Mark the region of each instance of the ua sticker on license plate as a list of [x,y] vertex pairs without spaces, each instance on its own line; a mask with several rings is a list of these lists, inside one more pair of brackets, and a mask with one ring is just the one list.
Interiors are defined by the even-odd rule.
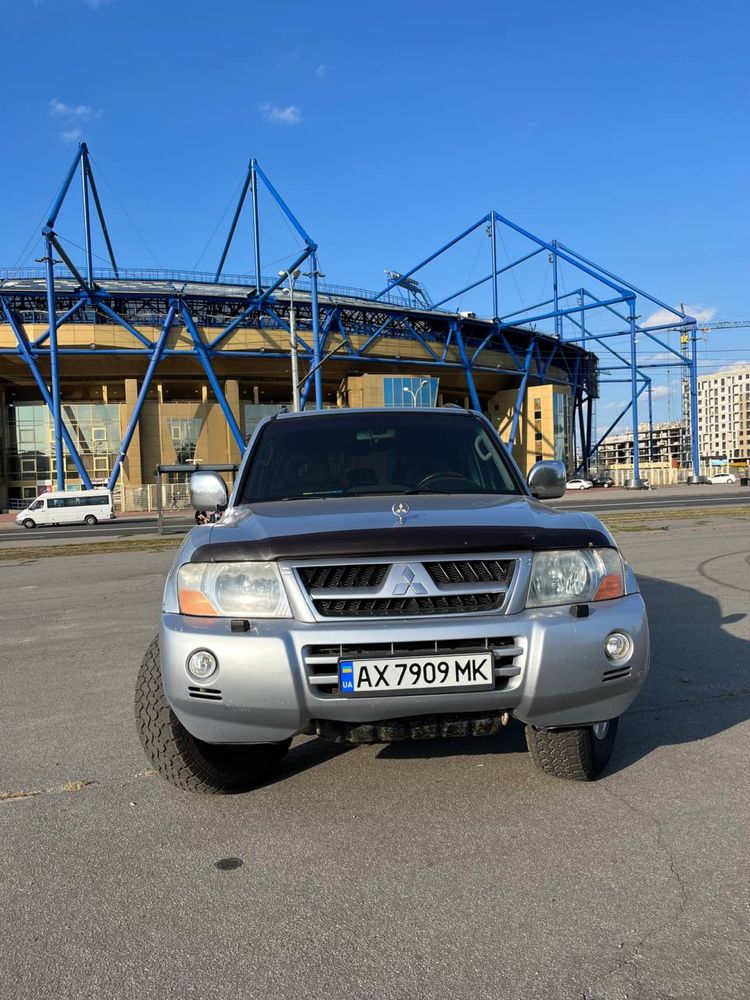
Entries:
[[339,660],[339,689],[341,694],[367,694],[396,693],[412,691],[435,691],[453,689],[489,689],[494,687],[493,656],[487,650],[479,652],[463,652],[459,654],[442,653],[429,656],[409,656],[371,659]]

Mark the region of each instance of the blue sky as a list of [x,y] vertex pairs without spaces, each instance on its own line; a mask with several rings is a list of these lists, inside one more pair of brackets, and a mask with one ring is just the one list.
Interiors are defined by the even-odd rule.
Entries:
[[[385,267],[405,270],[492,208],[544,238],[557,238],[672,303],[685,302],[720,320],[750,317],[748,184],[750,156],[747,51],[750,13],[743,2],[556,3],[428,2],[393,4],[277,1],[273,4],[189,0],[0,0],[4,37],[1,88],[4,155],[0,159],[0,267],[39,255],[32,237],[82,137],[89,143],[118,258],[124,266],[210,269],[216,263],[228,222],[225,214],[252,154],[256,156],[320,247],[321,265],[330,282],[380,289]],[[434,299],[479,275],[488,248],[482,233],[423,277]],[[750,330],[711,334],[701,349],[702,370],[750,358]],[[298,244],[271,205],[263,204],[265,272],[274,272]],[[513,307],[549,289],[544,260],[539,271],[501,286],[501,301]],[[665,372],[655,375],[658,418],[680,415]],[[226,268],[237,273],[252,270],[248,219]],[[61,235],[80,243],[80,220],[73,204],[58,226]],[[600,426],[626,393],[611,386],[598,406]],[[488,312],[487,298],[480,293],[460,306]],[[510,237],[500,255],[518,248]]]

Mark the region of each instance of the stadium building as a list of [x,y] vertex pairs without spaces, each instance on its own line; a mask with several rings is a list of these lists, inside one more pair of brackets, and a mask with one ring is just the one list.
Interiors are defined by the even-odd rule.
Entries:
[[[44,490],[107,484],[128,507],[128,495],[153,482],[157,464],[235,463],[259,419],[299,397],[301,407],[459,405],[487,412],[525,471],[539,458],[560,458],[573,471],[575,454],[582,454],[584,470],[593,450],[592,407],[598,394],[597,357],[592,349],[612,342],[598,339],[589,317],[604,310],[626,321],[625,331],[603,336],[629,336],[635,352],[636,333],[651,334],[635,323],[637,289],[560,244],[539,239],[493,210],[405,274],[390,272],[386,287],[377,292],[322,283],[315,244],[255,160],[251,160],[215,273],[123,270],[116,260],[87,148],[82,142],[40,233],[44,250],[35,267],[0,270],[0,506],[18,506]],[[488,274],[433,303],[414,275],[470,235],[486,236]],[[263,191],[283,214],[302,247],[284,271],[263,275],[258,194]],[[502,316],[499,278],[536,258],[553,274],[550,298]],[[228,275],[223,270],[242,212],[252,213],[253,270],[251,275]],[[80,189],[86,245],[76,248],[60,232],[60,208]],[[456,310],[455,302],[480,285],[491,292],[491,315]],[[497,257],[503,230],[524,243],[526,252],[504,264]],[[94,267],[91,232],[96,226],[106,247],[109,267]],[[561,289],[563,267],[589,285],[566,292]],[[634,366],[629,376],[635,415],[643,374]],[[695,323],[675,311],[675,325]]]

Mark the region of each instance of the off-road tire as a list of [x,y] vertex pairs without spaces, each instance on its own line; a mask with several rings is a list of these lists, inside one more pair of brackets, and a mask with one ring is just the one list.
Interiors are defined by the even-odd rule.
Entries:
[[33,529],[36,527],[36,523],[32,518],[27,518],[22,522],[25,529]]
[[98,522],[96,516],[92,515],[87,515],[84,519],[84,523],[88,526],[95,526]]
[[246,791],[262,782],[282,760],[288,750],[291,740],[278,744],[258,744],[238,746],[208,744],[192,736],[179,721],[169,705],[162,685],[158,638],[154,638],[147,650],[138,673],[135,697],[135,718],[140,739],[146,755],[159,774],[179,789],[203,793],[230,793]]
[[604,769],[611,758],[619,719],[614,719],[609,722],[607,731],[602,739],[597,739],[591,726],[573,729],[555,730],[536,729],[528,724],[525,728],[526,741],[532,759],[536,766],[550,776],[580,781],[593,781]]

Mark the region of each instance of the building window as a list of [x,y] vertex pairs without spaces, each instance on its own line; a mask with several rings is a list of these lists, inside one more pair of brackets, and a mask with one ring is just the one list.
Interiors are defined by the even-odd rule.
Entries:
[[202,422],[200,418],[174,418],[168,417],[167,422],[171,438],[175,451],[175,461],[179,464],[184,464],[194,460]]
[[385,406],[404,407],[432,407],[436,405],[439,382],[438,378],[423,378],[418,377],[383,377],[383,397]]

